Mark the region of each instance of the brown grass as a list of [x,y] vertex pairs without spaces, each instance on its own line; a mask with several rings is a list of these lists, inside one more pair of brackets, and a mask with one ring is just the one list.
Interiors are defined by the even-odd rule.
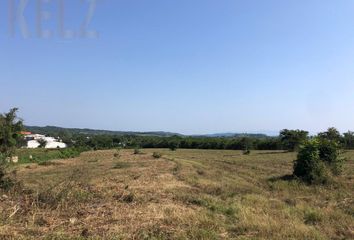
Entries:
[[295,158],[295,154],[278,152],[253,152],[249,155],[243,155],[241,151],[180,150],[174,151],[159,149],[162,158],[155,158],[151,155],[157,150],[143,150],[143,154],[135,154],[130,150],[120,150],[119,158],[114,155],[116,151],[99,151],[83,153],[79,158],[55,161],[44,165],[22,165],[17,167],[17,177],[22,183],[13,192],[0,194],[0,239],[354,239],[354,204],[353,200],[354,188],[354,152],[347,152],[348,161],[344,175],[335,179],[330,186],[309,186],[283,176],[291,174],[292,162]]

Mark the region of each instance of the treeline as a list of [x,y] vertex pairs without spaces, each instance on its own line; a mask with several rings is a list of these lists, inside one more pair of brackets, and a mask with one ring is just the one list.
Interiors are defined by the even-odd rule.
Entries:
[[[58,136],[71,147],[75,147],[98,150],[99,149],[124,148],[169,148],[174,149],[178,148],[193,149],[215,149],[238,150],[281,150],[296,151],[304,141],[314,138],[316,136],[309,136],[308,131],[298,130],[289,130],[285,129],[280,132],[279,136],[275,137],[189,137],[175,136],[167,137],[147,136],[125,135],[94,135],[78,134]],[[348,132],[342,135],[334,128],[330,128],[328,131],[318,134],[318,136],[327,137],[335,140],[340,143],[343,148],[348,149],[354,149],[354,132]]]
[[[78,147],[85,149],[106,149],[122,147],[123,148],[169,148],[173,149],[177,148],[196,149],[216,149],[239,150],[280,150],[297,151],[303,142],[317,136],[310,136],[308,131],[301,130],[290,130],[286,129],[282,130],[278,136],[271,137],[266,135],[258,134],[238,134],[222,136],[215,135],[195,136],[186,136],[170,133],[161,132],[147,133],[121,132],[97,130],[85,129],[75,129],[52,127],[26,127],[27,130],[43,134],[54,137],[59,137],[71,147]],[[322,136],[326,135],[337,140],[343,149],[354,149],[354,133],[349,131],[341,135],[338,130],[334,128],[330,128],[326,131],[317,135]]]
[[280,143],[278,137],[256,138],[239,137],[235,138],[221,138],[199,137],[181,137],[177,136],[169,137],[154,137],[132,136],[110,136],[106,135],[88,136],[81,136],[75,136],[69,141],[63,139],[69,146],[80,147],[88,147],[92,149],[107,149],[120,147],[125,148],[174,148],[197,149],[220,149],[241,150],[246,149],[269,150],[274,150],[281,149]]

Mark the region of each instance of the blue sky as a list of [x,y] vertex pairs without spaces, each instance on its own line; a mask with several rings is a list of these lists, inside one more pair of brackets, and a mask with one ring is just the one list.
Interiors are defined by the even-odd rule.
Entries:
[[88,29],[97,31],[100,35],[96,38],[80,37],[65,38],[59,34],[58,27],[62,23],[65,29],[78,32],[88,10],[88,3],[78,0],[63,0],[64,16],[59,18],[58,0],[42,4],[41,9],[50,13],[50,18],[42,22],[42,30],[50,30],[53,35],[49,38],[38,37],[37,6],[35,0],[28,0],[24,15],[30,35],[24,38],[17,22],[15,26],[15,35],[10,35],[9,6],[7,1],[0,1],[0,111],[3,112],[14,106],[20,107],[20,114],[28,125],[54,125],[66,127],[83,127],[103,129],[142,131],[161,130],[192,134],[223,132],[271,132],[286,128],[298,128],[318,132],[332,126],[338,127],[341,131],[354,130],[354,8],[354,1],[350,0],[192,0],[97,0],[96,7]]

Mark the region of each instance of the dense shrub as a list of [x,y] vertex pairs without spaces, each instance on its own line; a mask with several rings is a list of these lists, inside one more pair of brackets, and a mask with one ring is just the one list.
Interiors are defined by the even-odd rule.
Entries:
[[324,162],[320,158],[319,144],[318,140],[314,139],[306,142],[300,147],[297,159],[294,164],[294,175],[299,178],[309,183],[325,183],[327,180],[327,174]]
[[341,150],[340,146],[338,142],[334,140],[330,140],[319,137],[312,140],[308,141],[300,147],[297,159],[294,164],[294,175],[302,179],[307,182],[312,183],[324,183],[328,181],[329,173],[331,173],[335,175],[339,175],[341,173],[344,161],[341,155]]
[[339,175],[342,171],[343,164],[345,159],[341,156],[341,152],[340,145],[337,141],[333,141],[325,139],[321,139],[320,142],[319,147],[319,151],[320,159],[329,166],[332,173],[336,175]]

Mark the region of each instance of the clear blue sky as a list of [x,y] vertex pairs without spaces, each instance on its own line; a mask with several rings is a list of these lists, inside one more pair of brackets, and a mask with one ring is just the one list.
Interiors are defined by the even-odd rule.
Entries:
[[[298,128],[317,132],[332,126],[338,127],[341,131],[354,130],[354,0],[136,0],[99,0],[89,28],[99,32],[99,38],[77,38],[65,39],[58,35],[58,13],[57,0],[43,5],[42,10],[51,12],[51,18],[42,24],[43,29],[50,29],[55,35],[48,39],[36,36],[36,1],[30,0],[24,14],[31,36],[25,40],[17,23],[15,36],[9,36],[9,10],[8,1],[0,1],[0,111],[3,112],[14,106],[20,107],[20,114],[28,125],[54,125],[66,127],[84,127],[102,129],[143,131],[160,130],[192,134],[222,132],[240,132],[277,131],[283,128]],[[78,31],[89,6],[78,0],[64,0],[64,14],[63,21],[66,29]]]

